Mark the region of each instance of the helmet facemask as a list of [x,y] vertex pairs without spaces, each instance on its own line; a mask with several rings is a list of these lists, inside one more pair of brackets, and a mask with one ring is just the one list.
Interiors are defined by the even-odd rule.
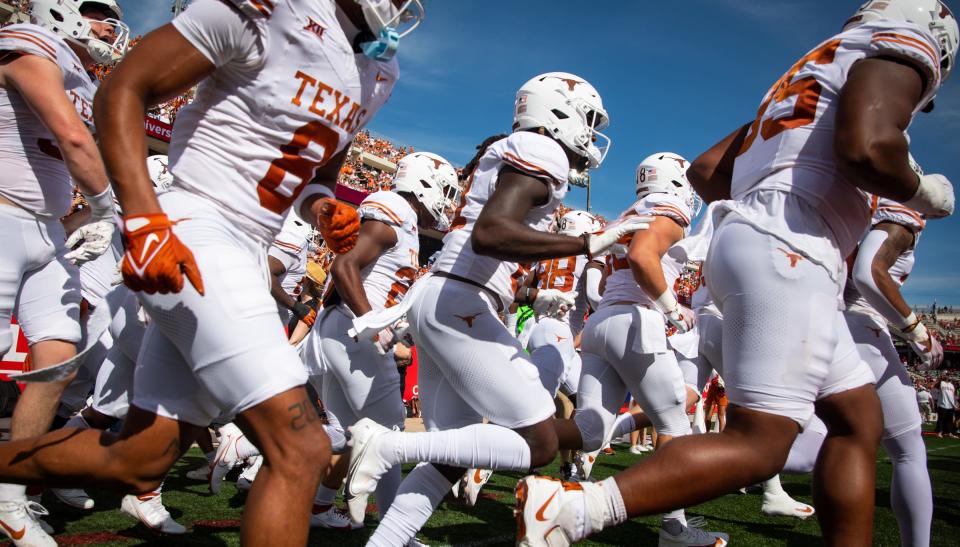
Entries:
[[400,39],[411,33],[425,17],[425,11],[421,0],[407,0],[399,7],[395,6],[392,0],[356,0],[361,7],[366,22],[375,38],[373,41],[361,43],[362,52],[370,58],[381,61],[387,61],[393,58],[398,48]]

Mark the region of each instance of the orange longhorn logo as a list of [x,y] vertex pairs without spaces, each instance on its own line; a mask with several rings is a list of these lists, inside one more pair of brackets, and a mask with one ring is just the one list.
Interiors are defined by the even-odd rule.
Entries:
[[584,82],[572,79],[562,78],[560,79],[568,85],[568,86],[569,91],[573,92],[577,84],[585,83]]
[[790,252],[778,246],[777,250],[781,251],[790,261],[791,268],[795,268],[798,262],[804,258],[802,255]]
[[566,337],[562,337],[558,335],[555,335],[558,343],[564,340],[566,340]]
[[883,332],[883,329],[867,326],[869,327],[865,327],[873,332],[878,339],[880,337],[882,332]]
[[470,315],[466,316],[454,315],[465,322],[469,328],[472,328],[475,318],[479,316],[480,313]]
[[442,161],[438,159],[430,158],[433,162],[435,166],[436,169],[438,169],[443,165],[443,161]]

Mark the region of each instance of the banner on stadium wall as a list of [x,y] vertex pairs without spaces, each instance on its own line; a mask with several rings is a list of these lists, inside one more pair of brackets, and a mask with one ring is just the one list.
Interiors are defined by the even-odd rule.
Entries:
[[145,129],[147,136],[152,137],[167,143],[171,142],[173,125],[150,116],[146,116],[144,121],[145,125]]
[[415,397],[419,397],[418,374],[418,362],[416,348],[412,347],[412,364],[405,369],[405,377],[403,399],[404,402],[408,402]]
[[15,319],[12,319],[10,326],[12,335],[15,342],[7,353],[0,358],[0,380],[10,380],[5,374],[16,372],[23,372],[28,353],[28,346],[27,341],[23,335],[21,330]]

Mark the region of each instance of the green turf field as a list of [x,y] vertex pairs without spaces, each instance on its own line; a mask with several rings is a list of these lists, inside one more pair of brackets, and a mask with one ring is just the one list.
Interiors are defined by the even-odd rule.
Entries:
[[[190,529],[184,537],[158,536],[119,512],[119,496],[105,492],[91,492],[97,503],[96,509],[88,514],[65,507],[48,494],[44,496],[44,503],[54,514],[46,520],[57,529],[60,545],[239,545],[238,527],[245,496],[228,482],[218,496],[208,495],[206,484],[186,480],[184,474],[204,461],[195,448],[178,463],[167,482],[164,500],[174,517]],[[514,521],[512,516],[513,490],[518,475],[497,474],[486,487],[476,507],[471,509],[444,502],[418,538],[429,545],[507,545],[513,543]],[[816,519],[768,518],[760,514],[761,494],[754,492],[746,495],[730,495],[688,510],[688,516],[701,515],[707,518],[709,529],[730,533],[732,545],[812,545],[818,543],[819,531]],[[930,471],[933,482],[936,510],[933,528],[933,544],[939,546],[958,545],[960,534],[960,440],[927,438]],[[890,463],[882,456],[878,465],[878,478],[875,545],[898,546],[899,538],[895,520],[889,506]],[[658,517],[634,520],[594,537],[583,545],[657,545]],[[353,532],[314,531],[310,537],[310,545],[362,545],[377,521],[370,515],[367,529]],[[638,458],[621,445],[616,455],[600,457],[594,469],[595,478],[603,478],[627,467]],[[784,488],[797,499],[810,502],[809,478],[783,476]],[[556,474],[557,464],[543,471]]]

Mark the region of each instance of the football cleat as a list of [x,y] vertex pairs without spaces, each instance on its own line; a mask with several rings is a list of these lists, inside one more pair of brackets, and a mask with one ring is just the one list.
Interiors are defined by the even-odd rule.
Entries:
[[461,479],[461,491],[464,502],[471,507],[475,505],[481,489],[490,480],[494,471],[482,469],[468,469]]
[[363,528],[363,523],[359,523],[353,522],[347,512],[334,505],[322,506],[314,504],[311,511],[310,522],[310,527],[317,527],[329,529],[352,530]]
[[352,447],[349,466],[344,489],[348,504],[350,518],[356,523],[362,523],[365,516],[369,495],[374,492],[380,477],[390,468],[389,463],[383,460],[376,447],[376,441],[390,430],[368,418],[363,418],[354,425],[348,428],[351,435],[350,446]]
[[12,542],[16,547],[56,547],[57,543],[41,525],[38,517],[50,514],[45,508],[36,502],[21,499],[17,500],[0,502],[0,529]]
[[590,476],[592,469],[600,450],[594,450],[596,451],[589,452],[577,451],[574,456],[574,463],[577,469],[577,473],[581,481],[585,481],[590,480]]
[[209,463],[201,467],[188,471],[185,475],[187,479],[206,482],[209,481],[210,475],[210,465]]
[[244,458],[239,454],[237,444],[244,436],[238,427],[230,423],[223,426],[220,430],[220,442],[214,460],[210,465],[209,482],[210,493],[217,494],[221,488],[222,482],[228,473],[243,462]]
[[684,526],[679,534],[674,535],[661,528],[659,539],[659,547],[723,547],[727,545],[729,538],[727,534],[716,532],[708,532],[702,529],[705,522],[704,517],[693,517],[688,519],[686,526]]
[[764,493],[763,497],[762,512],[765,516],[782,516],[795,517],[804,520],[815,514],[815,509],[811,506],[794,499],[785,493],[773,494]]
[[602,528],[602,522],[597,522],[587,514],[589,509],[583,487],[600,488],[594,484],[566,483],[553,478],[528,476],[520,480],[516,488],[516,500],[515,517],[517,521],[517,545],[533,547],[565,547],[588,536],[592,528],[598,530]]
[[140,495],[127,495],[123,497],[121,504],[121,511],[139,520],[146,526],[155,531],[168,534],[185,534],[186,528],[182,525],[177,523],[163,505],[161,492],[156,491]]
[[80,489],[51,489],[54,496],[63,503],[74,508],[84,510],[89,510],[93,509],[95,504],[94,500],[90,498],[84,490]]
[[246,467],[237,479],[236,484],[237,491],[248,491],[250,490],[263,462],[263,456],[258,456],[253,459],[252,464]]

